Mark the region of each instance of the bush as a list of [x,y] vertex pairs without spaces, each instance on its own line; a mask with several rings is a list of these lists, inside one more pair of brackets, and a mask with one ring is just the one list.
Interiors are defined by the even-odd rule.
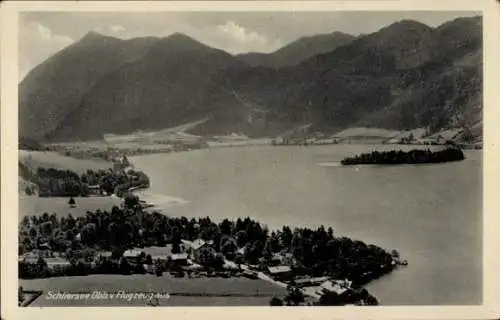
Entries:
[[270,301],[270,306],[283,306],[283,302],[280,298],[276,297],[273,297]]

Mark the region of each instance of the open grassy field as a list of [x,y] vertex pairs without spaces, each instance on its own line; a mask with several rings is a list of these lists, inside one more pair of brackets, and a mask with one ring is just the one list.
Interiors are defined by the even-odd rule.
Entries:
[[55,152],[41,151],[33,151],[19,150],[19,160],[29,167],[35,170],[40,167],[49,168],[53,168],[63,170],[71,170],[79,174],[83,173],[89,169],[95,170],[104,169],[108,169],[112,167],[112,163],[98,158],[92,159],[77,159],[64,156]]
[[181,278],[159,277],[152,275],[132,275],[128,276],[116,275],[94,275],[78,277],[67,277],[44,279],[19,280],[19,284],[25,290],[43,290],[43,295],[33,302],[30,306],[81,306],[85,305],[100,306],[110,305],[117,306],[145,306],[145,299],[133,299],[129,301],[125,298],[78,300],[51,300],[49,292],[72,293],[91,293],[95,291],[114,293],[121,291],[128,293],[152,292],[156,293],[171,294],[169,299],[160,299],[160,306],[187,306],[268,305],[272,296],[282,296],[286,294],[286,289],[262,280],[252,280],[244,278]]
[[98,209],[102,211],[106,210],[109,211],[115,205],[119,206],[121,199],[114,197],[100,197],[76,198],[77,208],[70,208],[68,205],[69,198],[59,197],[53,197],[47,198],[35,196],[28,196],[22,193],[19,195],[19,218],[28,215],[42,214],[46,212],[50,214],[55,213],[59,216],[66,216],[70,212],[74,217],[85,216],[87,211],[95,211]]
[[390,130],[374,128],[357,127],[353,128],[349,128],[333,135],[337,138],[354,139],[392,139],[398,139],[408,135],[411,133],[416,138],[420,138],[424,134],[425,130],[424,128],[407,131]]

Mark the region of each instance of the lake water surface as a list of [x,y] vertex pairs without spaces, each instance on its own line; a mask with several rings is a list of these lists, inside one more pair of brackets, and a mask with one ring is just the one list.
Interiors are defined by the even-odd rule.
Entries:
[[374,294],[382,305],[441,305],[480,304],[482,300],[482,151],[466,151],[466,161],[428,165],[376,166],[342,167],[337,164],[343,157],[369,151],[395,148],[390,146],[348,145],[302,147],[281,147],[263,146],[207,149],[181,153],[138,156],[132,159],[134,165],[147,173],[151,180],[151,188],[147,191],[150,201],[172,205],[166,209],[169,215],[208,216],[215,220],[248,216],[267,224],[272,230],[285,224],[296,226],[332,226],[336,234],[348,236],[390,249],[395,248],[409,261],[409,266],[368,285],[368,290]]

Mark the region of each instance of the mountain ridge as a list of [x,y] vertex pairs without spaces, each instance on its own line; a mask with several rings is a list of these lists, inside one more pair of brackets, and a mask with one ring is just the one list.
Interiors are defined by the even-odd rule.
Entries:
[[307,59],[315,55],[332,51],[340,46],[344,45],[353,40],[355,36],[336,31],[328,34],[321,34],[310,36],[304,36],[270,53],[258,53],[252,52],[236,55],[237,58],[253,67],[259,67],[278,68],[296,65],[302,61]]
[[[193,133],[203,135],[229,134],[237,131],[252,136],[275,135],[307,122],[315,129],[332,132],[356,125],[385,127],[389,129],[428,127],[432,131],[447,127],[476,123],[482,118],[482,18],[459,18],[433,28],[419,22],[404,20],[396,22],[373,33],[353,38],[333,50],[317,54],[292,65],[277,68],[251,65],[222,50],[205,45],[185,35],[177,33],[163,38],[147,37],[122,40],[94,33],[87,34],[78,42],[64,49],[34,69],[20,84],[20,132],[22,136],[48,141],[79,140],[102,138],[103,133],[128,133],[138,130],[157,130],[208,117],[208,121],[193,129]],[[75,66],[75,59],[81,62]]]

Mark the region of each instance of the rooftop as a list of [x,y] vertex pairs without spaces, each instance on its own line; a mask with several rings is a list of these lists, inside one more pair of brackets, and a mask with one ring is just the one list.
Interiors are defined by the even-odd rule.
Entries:
[[136,257],[140,255],[141,253],[141,251],[139,250],[135,250],[136,249],[132,250],[126,250],[123,254],[124,257]]
[[196,250],[202,247],[206,244],[212,244],[212,241],[206,242],[202,239],[197,239],[193,241],[189,244],[194,250]]
[[291,270],[290,266],[281,265],[283,266],[268,267],[269,272],[272,274],[288,272],[292,271]]
[[321,286],[322,289],[332,292],[334,292],[339,295],[340,295],[347,291],[348,289],[342,286],[336,282],[328,281],[325,282],[321,284]]
[[110,257],[112,256],[112,252],[108,251],[101,251],[103,252],[99,252],[99,255],[102,257]]
[[47,265],[70,265],[70,263],[67,259],[59,258],[45,258],[44,260],[46,261]]
[[318,283],[316,282],[322,283],[326,281],[328,281],[328,277],[317,277],[313,278],[306,278],[294,280],[296,284],[313,283]]
[[184,253],[179,253],[181,254],[171,254],[171,259],[174,260],[186,260],[188,257],[188,255]]

